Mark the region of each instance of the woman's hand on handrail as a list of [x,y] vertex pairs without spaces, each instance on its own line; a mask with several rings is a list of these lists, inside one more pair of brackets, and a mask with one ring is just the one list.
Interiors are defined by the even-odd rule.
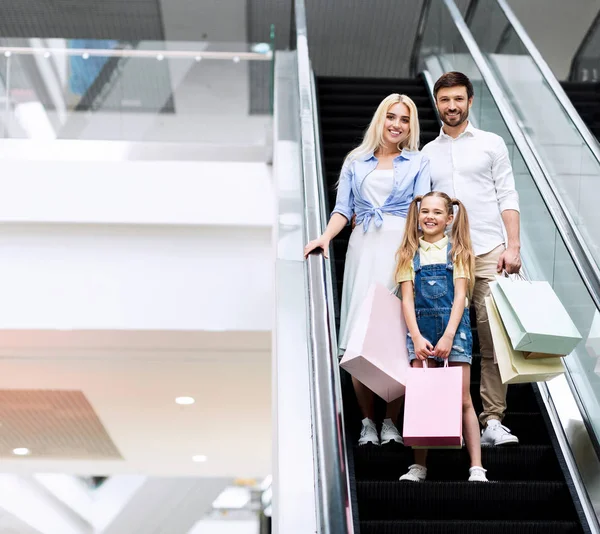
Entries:
[[320,247],[323,251],[324,258],[328,258],[328,252],[329,248],[330,240],[323,235],[319,237],[319,238],[309,242],[304,249],[304,254],[305,260],[310,253]]
[[348,219],[339,213],[333,213],[324,233],[318,238],[309,242],[304,249],[304,256],[306,259],[311,252],[318,248],[322,248],[324,257],[328,260],[328,254],[330,241],[348,224]]

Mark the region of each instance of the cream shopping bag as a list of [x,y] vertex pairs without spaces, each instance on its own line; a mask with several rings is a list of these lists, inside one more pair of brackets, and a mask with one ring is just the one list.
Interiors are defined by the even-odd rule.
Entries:
[[494,345],[494,349],[502,381],[505,384],[538,382],[547,381],[565,372],[564,364],[560,358],[532,359],[526,359],[523,352],[513,348],[511,341],[505,329],[493,297],[486,297],[485,302],[488,315],[488,319]]

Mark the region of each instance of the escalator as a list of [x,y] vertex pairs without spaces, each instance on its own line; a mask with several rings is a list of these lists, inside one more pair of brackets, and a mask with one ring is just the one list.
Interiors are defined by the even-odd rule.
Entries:
[[[586,341],[565,359],[567,374],[547,383],[508,386],[506,425],[520,438],[519,446],[483,448],[482,459],[490,484],[467,483],[468,451],[431,450],[427,482],[416,484],[399,482],[412,460],[412,450],[396,444],[357,447],[361,417],[348,374],[338,369],[336,340],[345,256],[350,229],[346,228],[333,242],[330,262],[311,254],[306,264],[310,370],[315,379],[312,391],[314,429],[315,475],[318,532],[332,534],[459,533],[522,534],[599,532],[600,456],[597,437],[600,433],[600,380],[593,370],[599,356],[591,326],[600,312],[600,287],[594,243],[600,244],[600,237],[589,232],[593,218],[600,215],[597,209],[574,201],[583,194],[583,178],[595,158],[574,170],[567,165],[572,150],[591,150],[589,139],[563,143],[554,154],[548,154],[555,138],[543,138],[540,128],[529,127],[536,101],[526,115],[521,108],[529,101],[516,91],[534,88],[541,103],[540,75],[528,86],[511,88],[507,78],[517,62],[525,69],[538,65],[533,57],[514,53],[515,40],[505,31],[511,57],[478,47],[477,27],[486,27],[473,9],[472,33],[453,0],[424,2],[413,57],[413,78],[383,79],[317,77],[312,81],[302,0],[296,0],[296,20],[304,24],[298,30],[298,64],[304,191],[305,237],[312,240],[323,231],[335,202],[335,185],[345,155],[358,144],[378,103],[391,92],[407,93],[419,108],[423,145],[440,132],[431,99],[432,81],[445,72],[458,69],[472,78],[476,99],[469,118],[475,126],[501,135],[507,145],[521,202],[522,258],[527,274],[533,279],[548,280],[569,312]],[[482,409],[479,393],[480,357],[474,354],[470,391],[477,411]],[[505,0],[481,0],[479,15],[504,14]],[[381,401],[376,407],[376,420],[380,426],[385,408]],[[568,121],[570,110],[560,103]],[[474,353],[479,349],[474,330]],[[581,127],[570,125],[581,137]],[[503,9],[493,11],[494,1]]]
[[[534,386],[528,384],[510,385],[508,395],[508,412],[504,423],[520,438],[520,445],[508,448],[487,448],[483,450],[483,464],[488,470],[488,478],[495,482],[485,487],[465,481],[469,465],[468,451],[432,451],[429,460],[428,479],[424,484],[399,483],[398,479],[413,461],[412,450],[393,442],[379,447],[373,445],[357,446],[361,417],[349,376],[342,370],[347,452],[354,467],[351,479],[352,488],[357,504],[355,519],[362,534],[423,533],[449,534],[504,533],[574,534],[583,532],[568,488],[537,401]],[[388,80],[317,78],[324,171],[327,181],[329,213],[335,205],[335,187],[345,155],[358,144],[378,103],[391,92],[405,93],[414,100],[419,110],[422,144],[428,143],[439,134],[439,124],[424,81],[420,79]],[[342,288],[344,261],[350,230],[348,226],[334,241],[335,284],[339,296]],[[479,392],[480,357],[476,356],[473,361],[471,392],[477,412],[481,411]],[[381,424],[384,408],[381,404],[377,424]],[[339,299],[336,306],[336,318],[339,310]]]

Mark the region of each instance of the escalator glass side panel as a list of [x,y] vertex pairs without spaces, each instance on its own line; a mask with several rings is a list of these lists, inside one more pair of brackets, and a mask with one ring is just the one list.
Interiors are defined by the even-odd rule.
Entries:
[[273,54],[271,43],[186,42],[93,40],[85,39],[33,39],[0,39],[0,135],[5,139],[33,139],[37,141],[74,140],[89,140],[196,143],[220,147],[238,147],[267,151],[272,120]]
[[479,0],[470,25],[474,37],[507,96],[513,109],[532,148],[538,155],[593,257],[596,265],[600,265],[600,212],[597,208],[596,196],[600,188],[600,148],[594,138],[586,140],[586,133],[578,113],[570,114],[562,102],[573,108],[562,89],[557,93],[558,83],[552,74],[542,69],[533,51],[528,48],[500,5],[496,0]]

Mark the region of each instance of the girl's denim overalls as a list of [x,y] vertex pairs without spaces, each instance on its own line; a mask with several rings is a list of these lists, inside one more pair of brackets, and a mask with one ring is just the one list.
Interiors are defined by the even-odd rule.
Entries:
[[[421,265],[419,249],[415,255],[413,262],[415,276],[414,285],[416,318],[420,333],[426,339],[435,347],[443,335],[448,324],[454,299],[453,265],[450,247],[448,245],[447,263]],[[456,332],[449,358],[449,362],[459,362],[472,363],[472,334],[470,324],[469,308],[465,308],[462,318]],[[413,342],[409,332],[407,340],[410,361],[416,359]],[[430,357],[443,364],[443,359],[439,357]]]

